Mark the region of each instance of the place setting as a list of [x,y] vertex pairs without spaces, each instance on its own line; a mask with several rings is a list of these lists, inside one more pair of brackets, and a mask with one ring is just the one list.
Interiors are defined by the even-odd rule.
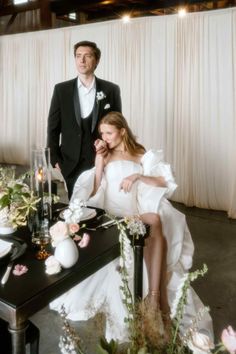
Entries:
[[8,236],[7,238],[7,242],[1,235],[0,238],[0,269],[5,269],[4,273],[0,279],[2,285],[5,285],[7,281],[14,264],[14,263],[18,258],[24,254],[27,248],[27,244],[22,240],[15,237],[12,237]]
[[[95,231],[99,229],[106,229],[110,227],[115,225],[116,221],[110,217],[106,214],[105,210],[99,208],[95,208],[88,206],[80,206],[81,212],[78,216],[73,218],[73,221],[79,224],[83,223],[84,225],[83,227],[87,230],[91,231]],[[60,220],[65,221],[69,216],[70,218],[70,211],[74,212],[73,211],[73,206],[71,209],[70,205],[67,205],[60,208],[54,209],[54,213],[56,220]]]

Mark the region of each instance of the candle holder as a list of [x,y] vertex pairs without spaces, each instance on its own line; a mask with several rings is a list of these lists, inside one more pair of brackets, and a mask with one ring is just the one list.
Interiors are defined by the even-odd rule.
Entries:
[[[40,199],[37,205],[37,209],[32,216],[31,220],[32,242],[37,245],[41,244],[41,240],[49,237],[49,223],[52,218],[52,204],[51,181],[50,158],[50,148],[40,148],[38,149],[33,149],[31,155],[31,187],[35,195]],[[47,254],[44,251],[45,258],[41,255],[38,259],[45,259]]]

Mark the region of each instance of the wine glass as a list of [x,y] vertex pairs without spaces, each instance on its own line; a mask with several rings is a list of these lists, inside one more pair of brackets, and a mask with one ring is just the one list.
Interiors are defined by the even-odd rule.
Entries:
[[32,238],[32,243],[38,246],[39,246],[40,249],[36,252],[36,258],[39,260],[44,260],[50,256],[52,254],[48,251],[47,251],[45,247],[51,242],[51,237],[49,231],[48,224],[48,220],[46,219],[44,219],[40,225],[40,226],[39,230],[33,231]]
[[51,242],[51,238],[50,238],[49,234],[45,234],[42,232],[37,235],[35,235],[35,238],[31,241],[33,242],[41,248],[36,252],[36,255],[35,255],[38,260],[44,260],[48,258],[51,254],[49,251],[47,251],[45,247]]

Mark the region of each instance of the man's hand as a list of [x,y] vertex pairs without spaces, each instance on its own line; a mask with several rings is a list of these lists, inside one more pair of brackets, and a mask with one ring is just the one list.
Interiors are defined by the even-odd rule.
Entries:
[[60,172],[61,170],[58,163],[56,163],[55,166],[55,168],[59,170]]
[[106,142],[100,139],[97,139],[94,143],[95,149],[97,154],[100,154],[104,156],[102,157],[106,157],[108,153],[108,150]]

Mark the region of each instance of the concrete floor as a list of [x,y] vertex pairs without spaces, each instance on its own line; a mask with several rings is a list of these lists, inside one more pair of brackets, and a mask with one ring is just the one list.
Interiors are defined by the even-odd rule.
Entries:
[[[225,212],[207,210],[195,208],[188,208],[179,203],[173,203],[175,207],[181,211],[186,215],[188,224],[192,235],[195,246],[194,264],[192,270],[194,270],[202,267],[203,263],[207,264],[209,270],[205,277],[194,282],[193,286],[202,300],[204,304],[210,306],[213,322],[216,341],[219,342],[221,330],[230,324],[236,329],[236,306],[234,306],[234,301],[236,297],[236,220],[229,220]],[[59,354],[58,342],[61,331],[62,322],[60,316],[46,308],[34,315],[31,319],[39,328],[41,333],[40,346],[40,354]],[[78,322],[74,324],[84,342],[87,354],[95,354],[95,348],[99,334],[96,328],[95,320],[92,319],[87,322]],[[63,185],[59,185],[59,194],[63,189]],[[64,193],[62,193],[62,200],[67,201]]]

